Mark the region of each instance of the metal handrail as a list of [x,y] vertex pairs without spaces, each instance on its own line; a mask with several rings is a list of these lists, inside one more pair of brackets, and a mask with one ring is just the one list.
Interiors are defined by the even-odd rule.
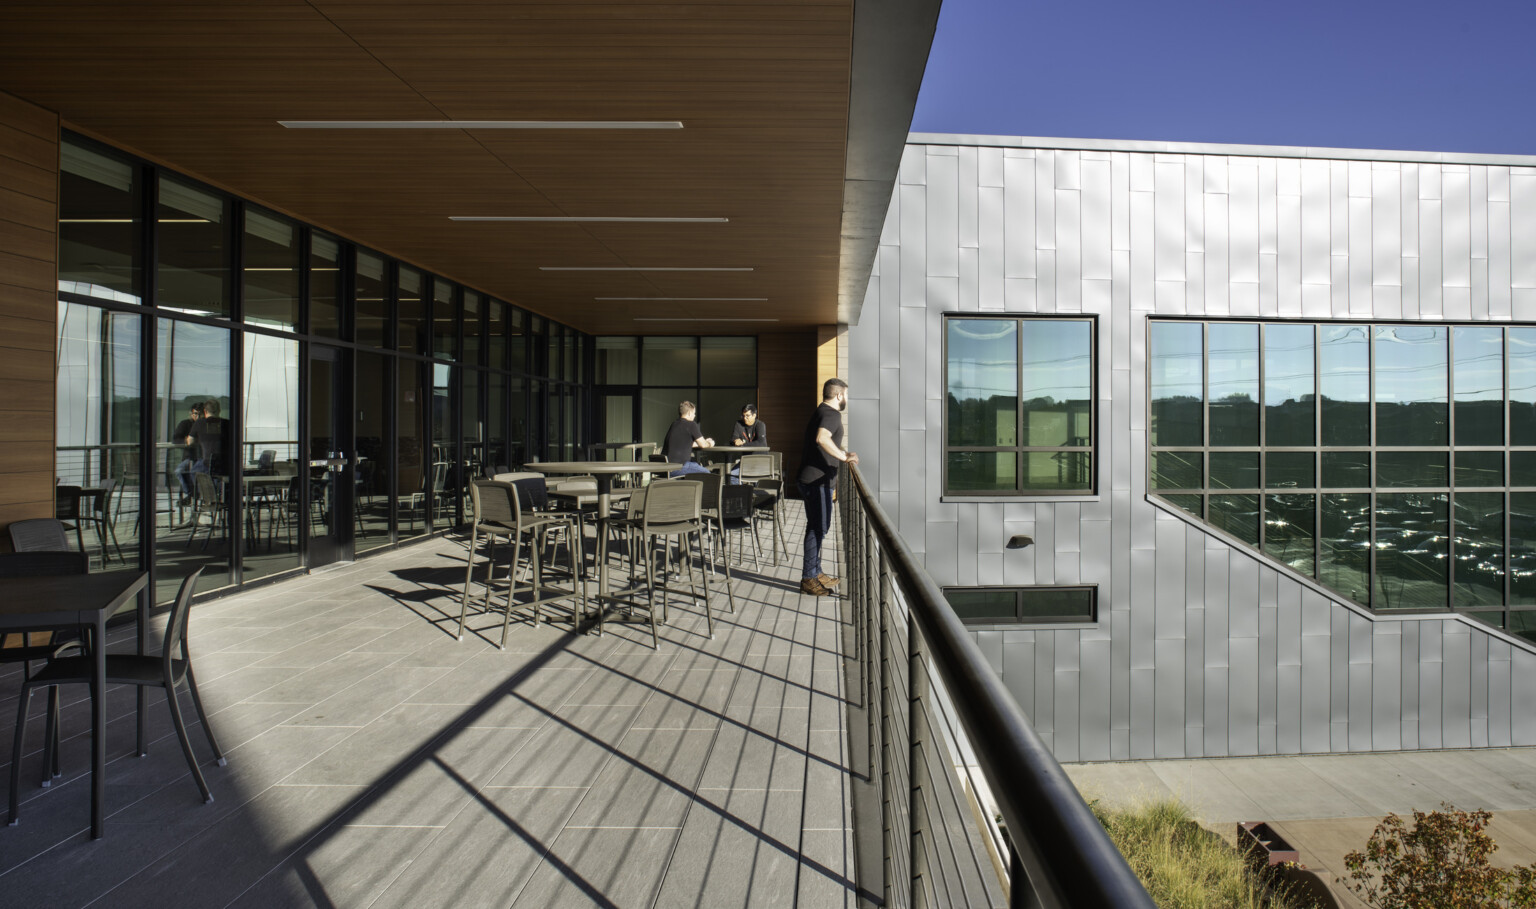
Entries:
[[[920,739],[932,735],[931,725],[913,706],[920,697],[930,696],[924,676],[931,673],[948,695],[946,707],[957,716],[1005,825],[1012,848],[1009,904],[1013,906],[1154,908],[1153,901],[1064,771],[1034,730],[947,602],[941,590],[917,560],[871,492],[857,466],[845,470],[840,494],[853,596],[870,602],[855,604],[856,620],[877,623],[863,646],[867,671],[882,674],[869,682],[873,698],[887,699],[904,691],[911,713],[904,730],[916,755]],[[895,887],[890,868],[909,869],[908,900],[887,892],[885,905],[923,905],[934,884],[919,880],[927,871],[918,825],[929,820],[917,797],[885,791],[881,801],[912,797],[908,854],[892,856],[890,836],[886,837],[887,888]],[[897,630],[890,629],[884,594],[888,582],[905,600],[908,623],[906,654],[889,652]],[[915,773],[914,760],[892,750],[891,765]],[[865,534],[878,544],[878,552],[866,552]],[[909,669],[911,676],[891,682],[890,675]],[[874,692],[883,678],[887,681],[884,692]],[[914,792],[923,784],[915,779],[910,784]],[[900,732],[902,720],[889,724]]]

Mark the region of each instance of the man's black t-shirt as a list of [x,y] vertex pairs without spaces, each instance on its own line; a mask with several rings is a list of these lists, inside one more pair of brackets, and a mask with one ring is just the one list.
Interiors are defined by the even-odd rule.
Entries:
[[835,480],[841,462],[830,457],[816,441],[820,429],[825,428],[830,432],[832,440],[837,447],[841,449],[844,433],[842,415],[837,409],[823,402],[817,408],[807,426],[803,442],[801,468],[798,481],[801,485],[831,485]]
[[184,445],[184,459],[195,461],[198,457],[198,449],[196,443],[187,444],[187,438],[191,436],[195,421],[189,418],[179,422],[173,432],[171,439],[172,443]]
[[732,437],[733,441],[738,439],[743,440],[743,444],[753,446],[768,446],[766,426],[762,420],[758,418],[750,428],[744,422],[738,421],[734,425]]
[[197,442],[201,459],[206,465],[211,473],[223,475],[228,473],[226,458],[227,450],[228,421],[220,417],[205,417],[194,424],[191,434]]
[[663,441],[662,452],[667,461],[673,463],[687,463],[692,457],[693,441],[702,437],[702,432],[695,421],[679,417],[670,426]]

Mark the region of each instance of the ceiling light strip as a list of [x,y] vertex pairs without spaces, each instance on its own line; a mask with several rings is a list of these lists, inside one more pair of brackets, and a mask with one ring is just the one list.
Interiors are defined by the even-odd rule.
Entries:
[[609,302],[661,301],[680,302],[767,302],[769,298],[751,297],[682,297],[662,296],[646,297],[624,296],[614,296],[612,297],[594,297],[594,301]]
[[632,223],[727,223],[730,219],[723,217],[643,217],[611,216],[450,216],[448,220],[464,222],[566,222],[570,223],[589,222]]
[[682,121],[574,120],[310,120],[278,120],[281,126],[291,129],[448,129],[471,130],[514,129],[529,130],[675,130],[684,128]]
[[665,267],[651,266],[645,267],[625,266],[592,267],[580,266],[540,266],[539,271],[562,272],[753,272],[755,267]]
[[650,317],[636,317],[632,321],[641,322],[779,322],[778,318],[672,318]]

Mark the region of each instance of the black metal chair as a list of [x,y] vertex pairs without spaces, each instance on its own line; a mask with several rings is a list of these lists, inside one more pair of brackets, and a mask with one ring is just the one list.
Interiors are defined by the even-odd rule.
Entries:
[[56,509],[55,518],[61,522],[66,530],[73,530],[76,538],[77,547],[81,552],[85,551],[82,527],[83,520],[80,502],[83,494],[81,486],[62,485],[56,487]]
[[66,526],[61,520],[54,518],[38,518],[16,521],[9,525],[8,529],[13,549],[17,552],[68,552],[70,548],[65,530]]
[[[510,483],[477,479],[471,486],[472,522],[469,554],[459,622],[458,639],[462,641],[471,592],[475,552],[481,534],[487,535],[489,544],[483,610],[488,612],[491,589],[495,583],[495,543],[497,539],[509,539],[514,547],[508,570],[506,597],[500,648],[505,650],[513,609],[532,609],[534,625],[539,622],[543,605],[574,599],[578,604],[572,611],[573,626],[578,624],[586,611],[586,584],[581,569],[580,543],[569,515],[539,514],[523,507],[517,487]],[[547,531],[555,528],[565,528],[569,541],[571,590],[564,590],[545,583],[543,559],[538,539]],[[523,544],[528,546],[529,584],[518,585],[518,577],[523,561]],[[522,593],[530,598],[520,603],[514,601]]]
[[[702,513],[704,484],[679,479],[654,481],[647,487],[643,507],[638,516],[638,531],[644,540],[647,601],[654,647],[659,649],[655,620],[657,589],[661,591],[664,617],[669,596],[676,593],[703,600],[709,636],[713,639],[713,619],[709,601],[708,572],[700,568],[703,594],[695,590],[693,580],[694,565],[688,550],[690,537],[697,541],[702,555],[704,524]],[[668,567],[674,540],[677,544],[677,561],[687,563],[689,581],[688,590],[676,590],[668,585]],[[661,568],[657,568],[655,543],[659,540],[663,543]]]
[[[182,582],[168,620],[161,654],[157,656],[107,654],[105,684],[163,688],[182,749],[205,803],[213,802],[213,798],[193,752],[177,695],[177,687],[185,681],[214,755],[221,767],[227,763],[214,735],[198,693],[186,636],[192,596],[203,569],[199,568]],[[68,684],[90,684],[93,680],[92,656],[53,657],[42,669],[25,679],[19,698],[11,768],[9,822],[14,825],[18,822],[19,767],[22,756],[28,705],[33,688]],[[52,761],[57,745],[50,738],[44,763]],[[103,646],[105,642],[93,642],[91,646]]]
[[766,515],[773,525],[774,565],[779,565],[781,551],[787,554],[782,535],[782,506],[783,492],[782,455],[778,452],[742,455],[739,476],[742,483],[748,484],[759,491],[753,505],[758,512]]
[[[21,550],[11,553],[0,553],[0,578],[87,574],[89,569],[89,557],[86,553],[70,551],[61,525],[56,519],[34,519],[10,525],[14,542],[17,524],[51,525],[58,544],[47,549]],[[78,640],[51,630],[15,632],[0,637],[0,663],[23,663],[24,675],[31,674],[31,663],[63,655],[67,649],[80,646]],[[59,696],[56,688],[50,690],[47,718],[48,742],[54,740],[59,711]],[[52,750],[50,760],[45,760],[42,786],[50,786],[52,778],[60,775],[56,750]]]

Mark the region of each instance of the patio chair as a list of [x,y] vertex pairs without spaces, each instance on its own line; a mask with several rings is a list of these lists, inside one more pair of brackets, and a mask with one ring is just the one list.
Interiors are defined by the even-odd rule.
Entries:
[[56,518],[37,518],[13,522],[8,528],[13,550],[18,553],[27,552],[65,552],[70,551],[64,523]]
[[[485,534],[488,540],[485,592],[482,612],[489,611],[490,594],[495,582],[495,544],[498,539],[507,539],[513,543],[513,553],[508,565],[507,587],[500,649],[505,650],[513,609],[532,609],[533,624],[539,624],[542,606],[564,600],[577,600],[577,606],[572,611],[573,626],[579,623],[586,610],[586,585],[581,570],[580,543],[573,537],[569,547],[572,588],[568,591],[545,584],[538,537],[546,530],[561,525],[573,533],[570,516],[550,514],[542,515],[523,509],[516,485],[504,482],[479,480],[471,485],[472,519],[470,547],[457,638],[462,642],[471,592],[475,553],[480,535]],[[528,547],[529,584],[518,585],[525,541]],[[519,594],[528,594],[530,599],[521,603],[514,602]]]
[[81,505],[82,488],[78,486],[62,485],[56,487],[56,518],[63,523],[64,529],[74,531],[78,550],[84,552]]
[[[221,767],[227,763],[214,735],[198,693],[186,636],[192,596],[203,569],[199,568],[183,581],[168,619],[161,654],[157,656],[107,654],[105,684],[163,688],[182,750],[205,803],[213,802],[213,798],[193,751],[179,702],[177,690],[184,680],[215,757]],[[25,680],[19,698],[11,768],[9,822],[14,825],[18,821],[19,767],[23,751],[27,711],[32,691],[36,688],[72,684],[90,684],[93,679],[92,657],[82,655],[55,658]],[[58,743],[50,738],[45,745],[45,765],[52,761]]]
[[783,485],[781,452],[742,455],[739,478],[743,484],[748,484],[760,491],[754,502],[754,507],[772,523],[775,543],[774,552],[774,563],[776,567],[780,562],[780,552],[787,554],[782,535],[782,511]]
[[[700,565],[703,593],[699,593],[693,585],[694,565],[689,550],[690,537],[697,542],[702,557],[704,524],[702,516],[704,484],[679,479],[653,481],[647,488],[643,507],[638,518],[638,530],[644,542],[647,603],[654,648],[659,649],[655,618],[657,589],[662,592],[661,608],[665,617],[668,597],[678,594],[703,600],[709,637],[713,639],[713,619],[709,601],[708,574]],[[673,542],[677,543],[676,558],[679,563],[686,562],[689,579],[688,590],[676,590],[667,583]],[[663,544],[659,585],[656,559],[656,544],[659,540]]]
[[[34,519],[23,523],[54,525],[58,545],[51,548],[0,554],[0,578],[87,574],[89,567],[88,554],[68,550],[62,527],[53,519]],[[31,663],[62,655],[66,649],[79,646],[79,641],[74,635],[45,630],[21,632],[0,636],[0,663],[23,663],[23,676],[31,673]],[[47,719],[47,734],[52,741],[58,720],[59,700],[57,689],[50,689]],[[42,786],[50,786],[52,778],[60,775],[56,749],[50,760],[45,761]],[[16,524],[11,524],[14,542]]]
[[[734,614],[734,596],[732,587],[731,558],[728,530],[751,530],[752,487],[727,484],[722,473],[683,475],[679,480],[697,482],[702,486],[701,517],[713,534],[706,533],[703,538],[708,541],[707,556],[712,570],[714,565],[715,539],[718,538],[726,581],[729,609]],[[757,566],[754,556],[754,571]]]
[[210,474],[206,472],[193,473],[194,489],[193,509],[188,521],[189,531],[186,545],[189,549],[195,537],[202,518],[206,516],[208,520],[208,531],[202,548],[206,550],[216,530],[222,527],[227,534],[228,516],[227,504]]

